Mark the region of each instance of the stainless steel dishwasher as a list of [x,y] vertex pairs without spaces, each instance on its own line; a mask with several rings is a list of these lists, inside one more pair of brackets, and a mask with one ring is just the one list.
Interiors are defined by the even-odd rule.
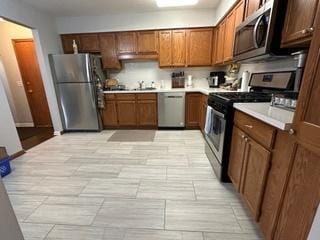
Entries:
[[185,93],[183,92],[166,92],[164,93],[158,93],[158,127],[184,127],[185,125]]

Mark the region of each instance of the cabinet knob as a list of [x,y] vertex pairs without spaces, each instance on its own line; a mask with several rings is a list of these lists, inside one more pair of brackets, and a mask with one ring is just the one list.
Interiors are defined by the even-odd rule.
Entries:
[[290,135],[294,135],[295,134],[295,130],[294,129],[290,129],[289,132]]
[[249,138],[247,137],[245,137],[245,142],[249,142]]
[[241,136],[243,140],[244,139],[247,137],[244,135]]
[[33,93],[33,90],[29,89],[31,90],[28,90],[28,93]]

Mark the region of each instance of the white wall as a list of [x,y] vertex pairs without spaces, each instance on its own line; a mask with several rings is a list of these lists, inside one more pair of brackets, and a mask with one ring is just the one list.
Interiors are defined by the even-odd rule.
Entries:
[[308,237],[308,240],[318,240],[320,235],[320,209],[319,204],[317,211],[312,227]]
[[14,121],[9,104],[4,87],[3,83],[7,81],[1,57],[0,58],[0,114],[0,146],[5,146],[9,155],[19,152],[22,148],[18,135],[16,130]]
[[215,23],[216,18],[214,9],[196,9],[192,10],[168,11],[141,13],[133,13],[103,16],[93,16],[71,17],[59,17],[56,19],[57,29],[59,33],[69,33],[92,32],[114,31],[133,30],[153,29],[174,28],[192,27],[213,26]]
[[1,38],[0,49],[0,54],[2,58],[8,81],[5,85],[5,89],[8,97],[10,106],[17,127],[22,125],[29,126],[33,126],[33,121],[30,109],[28,103],[21,76],[14,49],[12,42],[12,39],[24,39],[33,38],[31,29],[23,27],[19,25],[8,22],[0,22],[0,34]]
[[222,0],[218,6],[217,5],[216,11],[216,15],[215,24],[219,22],[225,14],[227,12],[230,10],[234,3],[238,1],[239,0]]
[[[185,71],[185,76],[189,75],[193,75],[193,79],[194,87],[203,87],[207,88],[208,86],[207,78],[211,71],[219,70],[220,68],[207,67],[175,69],[171,68],[165,69],[159,68],[158,61],[150,61],[146,62],[123,62],[123,68],[120,72],[116,73],[110,73],[110,76],[119,80],[120,84],[125,84],[129,89],[138,88],[139,86],[138,81],[144,81],[147,87],[150,86],[152,81],[156,82],[156,87],[159,88],[161,84],[161,80],[164,80],[165,84],[165,88],[171,88],[171,73],[176,72]],[[224,70],[224,68],[221,69]]]
[[[57,53],[61,51],[59,37],[56,30],[55,21],[49,14],[40,12],[29,5],[22,1],[16,0],[0,0],[0,16],[12,21],[25,25],[33,29],[33,35],[36,46],[37,55],[47,97],[52,120],[55,131],[61,131],[62,127],[61,120],[57,103],[51,74],[49,65],[48,54],[51,53]],[[16,131],[11,130],[7,135],[0,133],[0,141],[9,143],[9,138],[17,138]],[[13,124],[13,119],[11,123],[8,117],[2,124],[6,126],[12,124]],[[0,99],[4,99],[4,91],[0,93]],[[15,147],[9,147],[12,149]]]

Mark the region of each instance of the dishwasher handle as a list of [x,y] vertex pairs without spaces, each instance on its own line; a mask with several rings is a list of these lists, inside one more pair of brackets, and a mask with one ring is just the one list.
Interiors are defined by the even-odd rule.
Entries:
[[183,96],[166,96],[166,98],[183,98]]

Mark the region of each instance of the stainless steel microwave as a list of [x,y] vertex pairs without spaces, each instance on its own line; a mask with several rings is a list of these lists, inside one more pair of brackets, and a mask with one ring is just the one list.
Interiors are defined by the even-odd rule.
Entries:
[[287,56],[295,50],[289,49],[281,49],[281,35],[284,22],[286,7],[286,0],[270,0],[256,12],[250,16],[236,28],[234,47],[234,60],[240,62],[246,62],[264,60]]

